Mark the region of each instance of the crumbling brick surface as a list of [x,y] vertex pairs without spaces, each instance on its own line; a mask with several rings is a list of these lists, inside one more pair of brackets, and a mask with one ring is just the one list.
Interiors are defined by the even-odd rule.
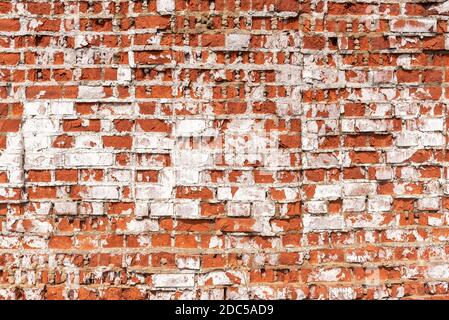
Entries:
[[449,60],[448,24],[449,1],[391,0],[175,0],[0,0],[0,298],[9,299],[364,299],[449,297],[449,183],[447,144]]

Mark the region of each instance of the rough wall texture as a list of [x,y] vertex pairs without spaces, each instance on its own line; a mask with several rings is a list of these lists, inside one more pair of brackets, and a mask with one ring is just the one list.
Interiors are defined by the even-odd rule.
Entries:
[[449,264],[449,157],[447,152],[449,57],[448,27],[449,1],[377,0],[360,1],[330,0],[48,0],[44,1],[0,0],[0,297],[8,299],[153,299],[157,298],[370,299],[448,296]]

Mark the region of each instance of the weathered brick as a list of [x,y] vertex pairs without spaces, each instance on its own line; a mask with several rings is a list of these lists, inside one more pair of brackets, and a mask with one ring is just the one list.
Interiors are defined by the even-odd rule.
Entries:
[[392,0],[382,2],[337,0],[322,1],[278,0],[229,1],[131,0],[14,1],[0,1],[0,224],[0,299],[283,299],[412,299],[449,297],[447,256],[443,246],[449,239],[449,209],[448,158],[448,62],[447,2]]

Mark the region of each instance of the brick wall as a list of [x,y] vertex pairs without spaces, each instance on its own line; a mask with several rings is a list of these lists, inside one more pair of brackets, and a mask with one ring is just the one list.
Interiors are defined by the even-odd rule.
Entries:
[[0,0],[0,298],[11,299],[217,299],[253,298],[272,299],[363,299],[448,297],[449,265],[449,199],[447,139],[448,27],[449,1],[381,0],[351,1],[345,0],[49,0]]

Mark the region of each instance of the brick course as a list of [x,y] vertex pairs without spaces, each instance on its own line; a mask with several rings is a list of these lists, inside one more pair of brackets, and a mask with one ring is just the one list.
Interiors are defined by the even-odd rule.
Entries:
[[389,0],[374,1],[324,0],[13,0],[0,2],[0,299],[336,299],[449,298],[449,188],[448,120],[449,78],[448,29],[449,1]]

